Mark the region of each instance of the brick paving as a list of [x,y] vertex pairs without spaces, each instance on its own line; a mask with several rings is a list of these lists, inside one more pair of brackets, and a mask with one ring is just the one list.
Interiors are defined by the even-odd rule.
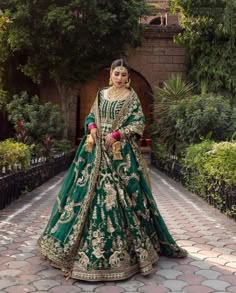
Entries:
[[195,195],[190,193],[178,183],[152,168],[150,172],[153,190],[158,206],[172,234],[179,244],[188,250],[189,256],[185,259],[180,259],[161,257],[154,273],[145,277],[138,274],[127,280],[116,282],[100,282],[92,283],[77,281],[72,279],[66,280],[61,271],[54,268],[38,254],[36,243],[45,226],[55,199],[61,184],[64,173],[57,176],[12,204],[5,209],[0,211],[0,292],[17,293],[29,292],[74,293],[78,292],[117,293],[154,293],[177,292],[197,293],[226,292],[236,292],[236,223],[222,214]]

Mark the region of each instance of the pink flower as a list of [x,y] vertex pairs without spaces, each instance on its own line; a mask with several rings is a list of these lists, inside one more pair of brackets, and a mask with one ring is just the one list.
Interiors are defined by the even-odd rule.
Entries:
[[50,142],[51,140],[51,137],[50,136],[46,136],[44,142],[47,146]]

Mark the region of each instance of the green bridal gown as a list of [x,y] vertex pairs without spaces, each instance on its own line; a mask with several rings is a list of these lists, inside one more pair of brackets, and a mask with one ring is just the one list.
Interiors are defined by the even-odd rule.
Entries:
[[[59,268],[69,277],[89,281],[105,281],[126,279],[136,273],[148,274],[152,271],[153,265],[161,255],[173,257],[186,257],[186,251],[177,245],[170,234],[158,210],[151,190],[146,166],[139,149],[138,141],[143,132],[145,120],[139,100],[135,92],[131,89],[129,96],[123,99],[115,100],[110,100],[103,95],[103,90],[99,91],[95,101],[85,123],[85,131],[89,123],[94,122],[100,130],[100,138],[93,146],[90,152],[86,148],[86,134],[79,146],[73,162],[64,180],[45,230],[38,241],[39,252],[51,261],[52,265]],[[120,157],[115,159],[112,149],[106,149],[104,144],[105,136],[113,130],[121,131],[120,150]]]

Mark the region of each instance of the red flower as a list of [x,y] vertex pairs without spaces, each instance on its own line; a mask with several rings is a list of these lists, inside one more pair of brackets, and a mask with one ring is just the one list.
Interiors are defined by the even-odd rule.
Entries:
[[51,140],[51,137],[50,136],[46,136],[44,142],[47,146],[50,142]]

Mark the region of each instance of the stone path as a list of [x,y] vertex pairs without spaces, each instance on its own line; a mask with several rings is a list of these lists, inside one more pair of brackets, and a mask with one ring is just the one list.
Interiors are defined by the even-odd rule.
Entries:
[[189,257],[185,259],[178,259],[162,257],[157,264],[155,273],[145,277],[137,275],[128,280],[120,282],[104,282],[90,283],[78,281],[72,279],[66,280],[60,270],[53,268],[42,258],[38,254],[36,246],[37,239],[45,227],[48,218],[56,195],[60,187],[63,175],[57,176],[12,204],[7,208],[0,211],[0,292],[18,293],[31,292],[73,293],[77,292],[118,293],[127,292],[132,293],[136,292],[153,293],[178,292],[197,293],[224,292],[236,292],[236,223],[223,215],[196,196],[188,192],[180,185],[152,168],[150,172],[154,194],[159,208],[169,228],[177,242],[189,251]]

